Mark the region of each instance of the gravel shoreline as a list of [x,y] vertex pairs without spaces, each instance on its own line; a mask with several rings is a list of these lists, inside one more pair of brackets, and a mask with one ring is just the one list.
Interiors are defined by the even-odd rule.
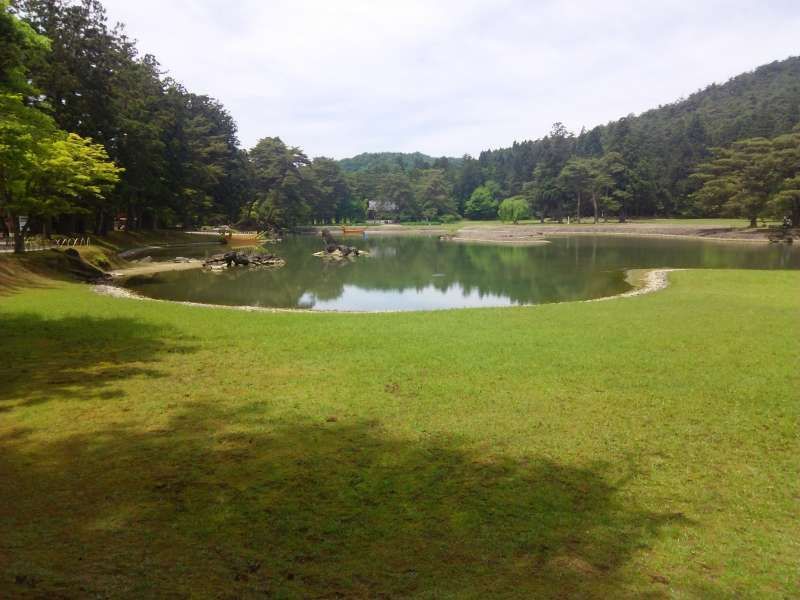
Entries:
[[744,229],[720,227],[650,224],[635,223],[637,224],[604,224],[564,225],[467,226],[458,230],[456,236],[469,240],[474,238],[501,243],[527,239],[544,238],[551,236],[596,235],[644,237],[675,238],[735,242],[760,243],[769,243],[768,235],[775,232],[764,228],[754,229]]
[[[186,301],[176,301],[151,298],[144,296],[125,288],[109,284],[97,284],[92,286],[94,292],[99,294],[117,298],[140,300],[155,302],[166,302],[188,306],[245,311],[250,312],[332,314],[365,314],[388,313],[434,312],[421,310],[411,311],[392,310],[388,311],[327,311],[308,309],[227,305],[212,304]],[[584,300],[536,304],[518,305],[514,307],[532,307],[573,302],[590,303],[639,296],[655,292],[666,288],[669,284],[668,273],[682,269],[663,268],[648,270],[639,286],[632,290],[611,296]],[[484,307],[488,308],[513,308],[511,307]],[[440,310],[464,310],[458,308]],[[641,271],[637,269],[630,271]]]

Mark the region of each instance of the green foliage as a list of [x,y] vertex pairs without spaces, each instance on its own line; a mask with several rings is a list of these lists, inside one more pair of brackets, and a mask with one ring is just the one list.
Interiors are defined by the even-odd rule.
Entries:
[[782,212],[790,214],[794,225],[800,225],[800,207],[798,187],[800,180],[800,131],[770,139],[762,138],[751,138],[736,142],[729,147],[713,149],[713,160],[700,164],[692,176],[703,185],[692,196],[697,205],[707,213],[718,213],[749,218],[752,227],[756,226],[757,217],[766,215],[775,216]]
[[[14,13],[6,0],[0,0],[0,84],[5,93],[21,96],[24,106],[47,105],[56,127],[102,144],[110,158],[123,169],[120,184],[90,211],[65,213],[50,220],[55,229],[108,231],[117,216],[125,216],[127,229],[232,222],[240,218],[265,225],[286,226],[306,221],[329,222],[363,218],[369,201],[386,217],[408,219],[437,218],[445,214],[465,214],[473,218],[493,218],[494,203],[504,196],[523,195],[534,215],[559,221],[569,214],[582,216],[589,201],[595,216],[690,215],[747,212],[743,198],[722,201],[708,196],[710,189],[695,197],[703,182],[690,174],[711,156],[710,147],[726,147],[740,139],[788,135],[800,119],[800,57],[769,64],[666,106],[574,134],[559,122],[542,139],[514,142],[511,147],[481,152],[478,157],[436,158],[420,153],[367,153],[335,162],[343,174],[325,161],[285,180],[293,192],[266,191],[263,176],[256,182],[256,166],[239,144],[235,121],[218,101],[192,92],[164,75],[155,57],[140,54],[122,28],[110,27],[102,4],[97,0],[16,0]],[[795,210],[797,187],[787,183],[784,189],[770,191],[767,200],[751,198],[753,209],[772,214]],[[493,191],[491,201],[483,188],[494,181],[502,193]],[[33,225],[40,230],[50,225],[38,220]]]
[[177,225],[192,227],[204,222],[229,222],[237,218],[245,202],[250,200],[250,168],[236,136],[236,124],[221,104],[209,97],[193,94],[172,79],[164,77],[155,57],[139,55],[134,43],[126,37],[122,28],[110,28],[103,5],[96,0],[65,2],[58,0],[18,0],[19,13],[34,31],[49,38],[52,52],[30,63],[30,75],[51,108],[57,127],[100,142],[110,157],[124,169],[120,184],[104,204],[96,206],[94,211],[68,215],[64,221],[55,220],[56,229],[93,227],[97,233],[104,233],[112,226],[115,215],[125,214],[127,229]]
[[421,172],[415,187],[415,193],[416,205],[420,216],[426,219],[431,219],[448,214],[456,214],[456,206],[452,196],[452,187],[443,170],[437,169],[429,169]]
[[418,152],[410,153],[388,152],[380,152],[378,153],[362,153],[353,157],[337,161],[342,170],[349,173],[363,172],[384,173],[394,171],[408,172],[415,170],[433,168],[445,168],[449,166],[457,166],[461,159],[444,157],[436,158]]
[[498,203],[498,198],[500,194],[499,186],[495,182],[490,180],[475,189],[466,203],[465,208],[465,215],[472,219],[479,220],[489,220],[497,217]]
[[49,42],[47,38],[38,34],[26,23],[17,18],[10,10],[10,4],[8,0],[0,0],[0,89],[6,93],[32,96],[36,91],[29,81],[29,68],[32,63],[41,59],[44,54],[49,50]]
[[[50,116],[22,96],[20,92],[34,93],[27,81],[28,65],[24,61],[36,60],[40,51],[47,50],[46,42],[10,12],[7,2],[0,3],[0,27],[17,50],[4,57],[0,82],[0,212],[11,225],[15,238],[15,249],[20,252],[24,251],[24,238],[35,219],[47,221],[62,214],[84,212],[112,189],[118,181],[120,169],[110,162],[104,147],[76,134],[60,130]],[[21,226],[21,216],[28,217],[25,225]]]
[[522,220],[527,219],[529,215],[529,205],[525,198],[521,196],[517,196],[505,199],[500,204],[498,214],[499,218],[504,222],[511,222],[515,224]]
[[313,181],[304,168],[312,163],[298,147],[287,147],[279,137],[261,139],[249,154],[253,167],[254,203],[250,210],[262,226],[292,227],[307,221],[311,213],[310,199],[314,198],[316,192]]
[[401,172],[392,172],[382,177],[373,197],[377,203],[378,208],[377,212],[379,217],[385,218],[398,215],[405,219],[413,220],[419,217],[420,211],[415,194],[408,176]]
[[696,166],[707,159],[713,146],[726,146],[739,139],[757,136],[768,137],[789,133],[800,120],[800,56],[769,64],[734,78],[722,85],[713,85],[692,95],[688,98],[635,116],[630,116],[573,136],[557,123],[549,135],[539,140],[515,142],[510,148],[481,152],[479,161],[483,177],[495,179],[509,193],[523,193],[537,216],[558,219],[577,208],[577,194],[555,181],[569,158],[596,158],[614,153],[613,184],[599,209],[617,214],[623,221],[627,215],[653,215],[694,214],[695,201],[689,197],[701,184],[690,175]]

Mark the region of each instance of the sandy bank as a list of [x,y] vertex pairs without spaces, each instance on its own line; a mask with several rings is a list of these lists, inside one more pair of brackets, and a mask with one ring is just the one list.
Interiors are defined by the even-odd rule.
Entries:
[[154,262],[115,270],[108,273],[115,278],[121,278],[140,275],[146,275],[170,271],[181,271],[202,268],[204,261],[192,259],[192,260],[181,262]]
[[709,227],[705,225],[677,225],[636,223],[614,224],[595,224],[588,223],[577,225],[557,225],[553,224],[539,225],[530,224],[511,226],[490,225],[482,226],[467,226],[459,230],[455,236],[461,238],[503,241],[507,239],[520,239],[555,236],[592,235],[617,235],[635,237],[669,237],[724,241],[769,243],[768,235],[775,232],[764,228],[752,229],[744,229],[717,227]]

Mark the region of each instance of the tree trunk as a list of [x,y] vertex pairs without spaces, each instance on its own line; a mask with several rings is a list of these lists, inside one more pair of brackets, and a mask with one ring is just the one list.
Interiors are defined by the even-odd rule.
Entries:
[[95,212],[94,228],[93,229],[95,235],[102,235],[102,231],[104,226],[104,212],[101,208],[97,208]]
[[14,253],[20,254],[25,252],[25,248],[24,233],[19,223],[19,218],[16,214],[11,217],[14,237]]
[[28,221],[23,228],[19,226],[19,216],[15,215],[11,215],[11,223],[14,233],[14,254],[23,254],[25,251],[25,236],[28,232],[28,229],[31,225],[30,217],[28,217]]
[[591,197],[592,199],[593,206],[594,212],[594,224],[597,224],[599,219],[599,209],[598,205],[596,192],[593,192]]
[[758,227],[757,222],[757,216],[751,216],[750,219],[749,227],[752,228],[756,228]]
[[581,214],[581,194],[582,193],[578,192],[577,197],[577,209],[576,222],[580,224]]

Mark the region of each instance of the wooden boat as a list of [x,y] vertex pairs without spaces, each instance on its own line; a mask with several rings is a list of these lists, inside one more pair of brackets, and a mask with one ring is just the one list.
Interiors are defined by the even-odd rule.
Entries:
[[363,227],[349,227],[341,226],[342,234],[343,235],[363,234],[367,229]]

